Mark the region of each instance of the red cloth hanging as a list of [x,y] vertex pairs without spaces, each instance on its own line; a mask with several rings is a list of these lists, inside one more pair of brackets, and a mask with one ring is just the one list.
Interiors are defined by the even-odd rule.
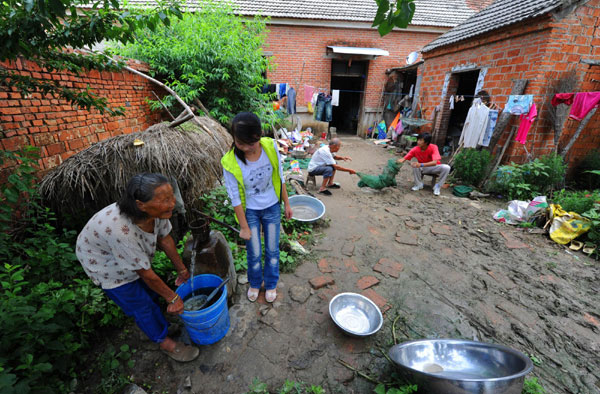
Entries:
[[560,104],[572,105],[575,95],[575,93],[557,93],[553,98],[551,102],[552,106],[556,106]]

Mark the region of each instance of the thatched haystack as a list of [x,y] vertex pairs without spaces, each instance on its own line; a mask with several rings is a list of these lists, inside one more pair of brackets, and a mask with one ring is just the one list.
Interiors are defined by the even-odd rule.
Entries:
[[[156,172],[176,179],[187,210],[194,207],[199,208],[198,197],[215,186],[222,175],[221,158],[231,145],[232,139],[226,129],[213,119],[206,117],[195,117],[200,124],[190,121],[176,128],[170,128],[167,123],[156,124],[141,132],[117,136],[99,142],[67,159],[44,177],[40,185],[41,194],[46,204],[60,215],[70,214],[75,218],[86,219],[98,210],[118,200],[125,188],[127,181],[134,175],[141,172]],[[143,141],[143,145],[137,146],[133,145],[136,139]]]

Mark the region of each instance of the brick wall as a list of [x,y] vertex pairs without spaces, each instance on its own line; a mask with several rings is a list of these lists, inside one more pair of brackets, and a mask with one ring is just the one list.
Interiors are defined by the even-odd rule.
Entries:
[[[45,72],[36,63],[20,59],[12,63],[4,63],[3,66],[19,71],[23,75],[28,75],[42,79],[60,81],[65,86],[75,88],[84,88],[89,85],[92,90],[101,97],[106,97],[110,107],[124,106],[125,115],[117,117],[102,115],[97,111],[77,110],[63,100],[50,96],[42,97],[38,92],[25,97],[16,91],[0,90],[0,144],[4,150],[17,150],[27,145],[38,146],[41,150],[40,168],[44,172],[58,165],[64,160],[94,143],[116,135],[141,131],[160,120],[160,113],[151,111],[146,101],[147,98],[154,98],[152,91],[162,94],[161,89],[147,80],[128,71],[116,72],[105,72],[91,71],[79,76],[67,73]],[[128,65],[141,71],[147,71],[146,65],[136,62],[132,62]]]
[[[441,97],[445,74],[452,72],[453,66],[472,65],[478,68],[488,67],[483,89],[490,93],[492,101],[503,109],[515,79],[525,79],[530,80],[524,94],[533,94],[538,111],[538,118],[532,127],[525,146],[535,158],[555,150],[553,133],[548,112],[551,83],[572,70],[576,72],[580,82],[576,91],[600,91],[600,67],[581,63],[582,59],[600,60],[600,31],[594,27],[600,24],[600,0],[592,0],[566,16],[551,17],[547,15],[464,41],[457,44],[436,49],[424,54],[422,91],[423,97],[423,108],[431,110],[440,104],[442,111],[435,124],[422,129],[434,132],[436,143],[441,145],[445,140],[450,111],[448,97],[456,91],[456,74],[451,77],[446,97]],[[573,148],[568,158],[571,168],[589,151],[600,146],[600,115],[595,115]],[[511,140],[503,161],[525,162],[526,158],[525,148]],[[580,123],[569,119],[565,124],[559,148],[563,147]],[[518,125],[518,117],[514,116],[497,146],[503,146],[511,128]]]
[[373,108],[379,105],[382,86],[387,78],[385,71],[390,68],[405,65],[405,58],[410,52],[418,50],[441,34],[439,33],[404,31],[395,31],[381,38],[375,29],[368,29],[282,25],[270,24],[269,28],[270,32],[267,37],[265,51],[273,53],[273,62],[278,66],[267,75],[272,83],[292,83],[297,92],[297,106],[305,106],[304,93],[304,85],[330,89],[332,59],[325,57],[327,46],[373,47],[389,51],[390,56],[382,56],[370,61],[365,86],[366,93],[363,104],[366,108]]

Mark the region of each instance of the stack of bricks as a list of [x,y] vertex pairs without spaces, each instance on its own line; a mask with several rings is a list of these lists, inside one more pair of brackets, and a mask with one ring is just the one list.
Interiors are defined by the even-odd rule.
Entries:
[[[63,72],[47,72],[31,61],[18,59],[14,62],[2,63],[3,67],[18,71],[22,75],[27,75],[44,81],[59,81],[64,86],[76,89],[84,89],[88,87],[98,96],[107,98],[109,108],[123,107],[125,114],[121,116],[102,115],[96,110],[77,109],[64,100],[52,96],[35,93],[25,96],[15,90],[0,90],[0,144],[4,150],[14,151],[30,145],[40,148],[40,168],[42,173],[62,163],[65,159],[99,141],[118,135],[142,131],[161,120],[160,113],[151,111],[147,99],[154,99],[153,90],[161,97],[165,92],[149,80],[125,70],[118,72],[99,72],[93,70],[80,75]],[[129,66],[143,72],[147,72],[147,66],[141,63],[130,61]]]

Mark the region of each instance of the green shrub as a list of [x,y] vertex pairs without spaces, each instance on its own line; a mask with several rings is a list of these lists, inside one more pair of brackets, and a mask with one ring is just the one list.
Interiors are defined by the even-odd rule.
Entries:
[[584,158],[576,168],[574,172],[573,179],[578,188],[590,190],[600,189],[600,176],[589,172],[588,171],[600,170],[600,150],[593,150]]
[[493,190],[502,194],[509,199],[527,200],[540,195],[544,195],[550,192],[564,183],[564,177],[566,169],[563,159],[558,155],[553,154],[541,157],[524,164],[517,164],[513,163],[506,165],[500,167],[494,177],[494,181],[490,188]]
[[551,200],[552,202],[561,206],[566,211],[572,211],[581,214],[591,209],[596,201],[600,201],[600,190],[592,192],[586,191],[570,191],[562,189],[554,194]]
[[490,152],[486,150],[479,151],[475,149],[464,149],[458,153],[454,161],[453,169],[453,176],[466,184],[473,185],[477,185],[482,180],[491,161],[492,157]]
[[0,283],[2,283],[0,309],[0,393],[55,392],[70,391],[67,383],[74,377],[81,351],[86,348],[97,327],[122,323],[123,317],[118,308],[104,296],[103,291],[91,282],[85,274],[74,253],[75,232],[56,229],[54,214],[40,205],[34,174],[38,159],[36,150],[29,148],[19,154],[4,151],[0,151],[0,166],[6,162],[17,163],[0,189]]
[[[264,56],[263,49],[267,32],[265,20],[258,17],[249,19],[236,15],[231,6],[221,3],[207,1],[202,3],[202,9],[185,13],[182,19],[172,20],[170,26],[158,26],[154,32],[148,29],[136,32],[136,41],[123,47],[114,48],[121,55],[137,59],[147,62],[155,76],[163,81],[171,88],[188,104],[194,104],[194,99],[199,99],[220,122],[225,124],[239,112],[244,111],[254,112],[267,123],[274,123],[277,119],[268,95],[260,93],[267,81],[264,75],[270,67],[268,57]],[[172,96],[168,95],[162,100],[169,106],[177,104]],[[160,110],[160,103],[154,102],[154,107]]]

